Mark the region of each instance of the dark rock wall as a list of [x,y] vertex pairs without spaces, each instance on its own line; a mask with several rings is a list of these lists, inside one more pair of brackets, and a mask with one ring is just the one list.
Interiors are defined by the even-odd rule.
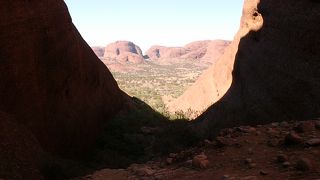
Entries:
[[231,87],[224,96],[197,119],[197,124],[206,129],[205,132],[212,136],[217,133],[217,129],[225,127],[247,124],[261,124],[273,121],[305,119],[320,117],[320,37],[319,33],[320,27],[320,3],[315,1],[306,0],[302,1],[294,1],[285,0],[281,1],[269,0],[260,0],[252,1],[246,0],[244,6],[243,15],[240,29],[233,43],[233,48],[237,48],[234,58],[231,56],[219,59],[221,64],[233,64],[234,61],[232,76],[233,76]]
[[32,0],[26,1],[17,0],[13,1],[0,1],[0,69],[0,110],[9,114],[14,115],[16,120],[32,131],[44,149],[65,154],[73,154],[79,151],[81,152],[90,147],[101,128],[101,123],[111,117],[121,109],[127,101],[127,97],[118,87],[116,82],[107,68],[95,55],[76,29],[73,24],[67,8],[63,0],[50,0],[38,1]]

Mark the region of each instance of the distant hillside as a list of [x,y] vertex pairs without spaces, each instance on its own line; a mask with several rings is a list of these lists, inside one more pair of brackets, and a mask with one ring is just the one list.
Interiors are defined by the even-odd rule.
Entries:
[[146,56],[152,60],[169,61],[179,60],[177,61],[185,60],[196,60],[200,59],[209,62],[213,62],[217,59],[223,54],[225,49],[230,43],[229,41],[221,40],[206,40],[202,41],[196,41],[188,44],[183,47],[175,47],[157,46],[153,46],[148,50],[146,52]]

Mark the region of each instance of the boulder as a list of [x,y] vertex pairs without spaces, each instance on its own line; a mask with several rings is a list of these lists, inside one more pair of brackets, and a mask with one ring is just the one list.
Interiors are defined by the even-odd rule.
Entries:
[[193,166],[199,168],[204,169],[208,168],[209,164],[209,161],[206,155],[202,154],[198,155],[197,155],[193,158],[192,163]]
[[303,141],[302,137],[298,134],[293,131],[289,133],[285,138],[284,143],[287,145],[292,145],[301,144]]

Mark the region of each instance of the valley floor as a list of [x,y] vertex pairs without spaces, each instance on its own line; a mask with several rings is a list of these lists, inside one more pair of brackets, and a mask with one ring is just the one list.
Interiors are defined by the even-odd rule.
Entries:
[[211,64],[203,61],[185,60],[167,60],[171,63],[160,61],[147,61],[141,64],[126,63],[128,64],[113,63],[102,61],[108,66],[121,89],[131,96],[137,97],[148,104],[155,110],[167,116],[168,112],[166,108],[169,103],[183,94],[184,91],[193,84],[204,70],[208,68]]
[[133,164],[129,168],[119,170],[105,169],[97,171],[80,179],[110,180],[135,179],[144,179],[148,180],[161,179],[187,179],[234,180],[249,180],[268,179],[281,180],[320,179],[320,120],[311,120],[302,122],[289,122],[275,123],[253,127],[247,126],[225,129],[221,131],[219,136],[215,140],[200,142],[198,146],[176,153],[172,153],[165,157],[159,158],[144,164]]

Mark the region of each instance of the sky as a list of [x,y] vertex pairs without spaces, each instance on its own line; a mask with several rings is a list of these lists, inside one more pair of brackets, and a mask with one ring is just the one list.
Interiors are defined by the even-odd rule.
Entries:
[[65,0],[74,23],[82,36],[90,46],[104,46],[118,40],[126,40],[131,41],[140,46],[144,52],[153,45],[176,46],[183,46],[188,43],[199,40],[210,40],[219,39],[232,40],[239,27],[242,10],[243,0],[163,0],[159,1],[151,0]]

